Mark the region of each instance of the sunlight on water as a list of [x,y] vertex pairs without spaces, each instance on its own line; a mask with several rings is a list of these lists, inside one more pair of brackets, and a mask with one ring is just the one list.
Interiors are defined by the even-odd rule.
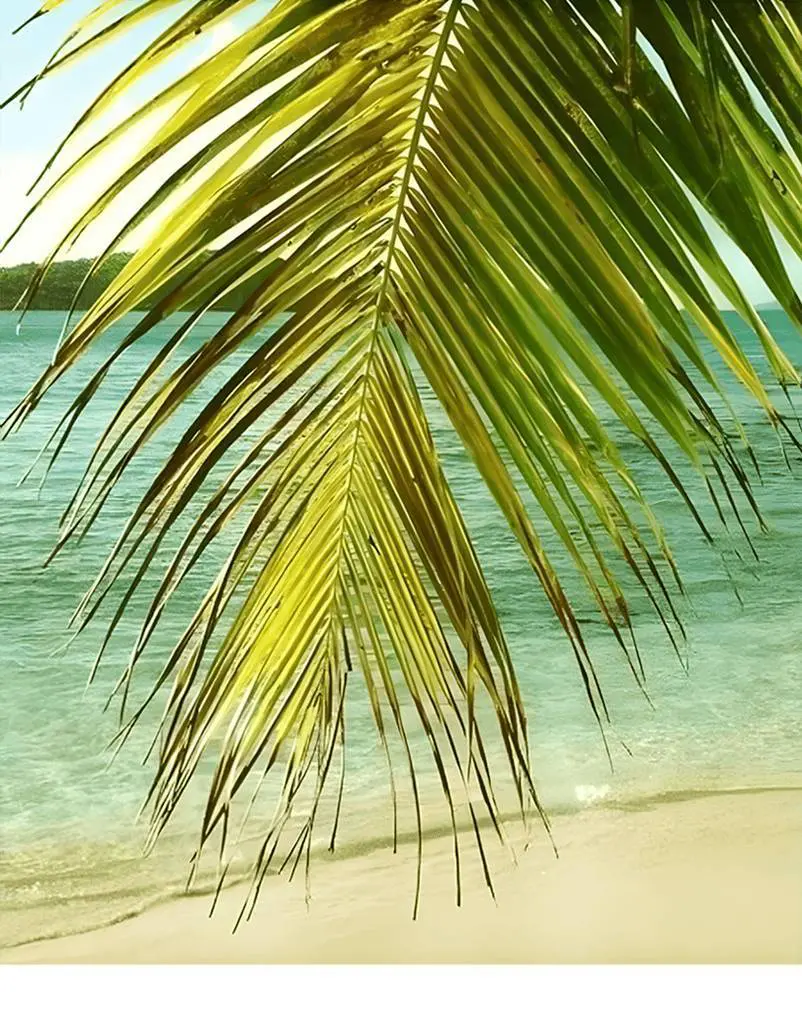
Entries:
[[586,785],[578,785],[575,789],[576,801],[583,805],[587,805],[602,801],[610,795],[611,789],[610,784],[605,784],[600,786]]

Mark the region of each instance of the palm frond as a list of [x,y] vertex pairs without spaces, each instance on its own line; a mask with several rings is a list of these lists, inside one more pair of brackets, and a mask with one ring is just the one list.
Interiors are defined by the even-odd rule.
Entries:
[[[682,586],[659,522],[632,472],[633,454],[654,456],[710,540],[710,530],[675,464],[684,459],[703,477],[717,511],[740,488],[760,517],[738,449],[705,392],[724,398],[710,349],[758,402],[779,432],[795,439],[710,293],[713,284],[756,332],[777,381],[797,385],[799,377],[711,242],[703,211],[739,246],[798,327],[802,308],[777,248],[775,230],[802,255],[802,27],[796,6],[780,2],[552,0],[280,0],[267,10],[256,0],[199,0],[175,18],[92,104],[64,142],[75,144],[126,91],[220,18],[246,14],[234,38],[66,163],[52,160],[34,215],[128,131],[153,122],[149,138],[118,180],[88,202],[30,286],[28,304],[49,266],[149,168],[173,159],[170,171],[97,259],[96,268],[144,225],[149,237],[91,310],[63,334],[50,366],[5,423],[14,430],[107,328],[151,297],[155,302],[77,395],[52,438],[51,462],[117,359],[176,311],[197,306],[153,357],[104,432],[64,518],[58,549],[91,528],[121,476],[193,393],[238,352],[238,366],[198,410],[137,506],[75,618],[80,629],[111,599],[115,605],[107,643],[174,532],[182,534],[149,608],[119,688],[123,694],[168,604],[204,555],[231,533],[238,534],[218,575],[126,731],[161,687],[168,688],[151,799],[154,833],[161,831],[204,756],[216,758],[200,842],[227,828],[232,804],[257,769],[286,768],[276,814],[256,867],[257,889],[306,785],[313,788],[289,861],[306,857],[334,758],[345,750],[346,688],[359,672],[382,743],[398,738],[419,800],[409,712],[422,729],[451,814],[458,858],[457,785],[463,787],[480,851],[479,809],[501,830],[479,702],[494,715],[522,812],[537,802],[529,761],[525,716],[507,644],[475,550],[440,464],[411,362],[418,364],[520,544],[571,646],[599,724],[607,717],[601,685],[545,533],[556,534],[641,683],[644,679],[625,596],[626,573],[642,588],[677,647],[684,632],[673,600]],[[38,77],[49,77],[135,24],[178,5],[142,0],[123,14],[114,1],[98,5]],[[181,360],[177,351],[205,309],[248,278],[260,281],[255,292],[211,338]],[[635,454],[616,440],[597,412],[600,399],[634,440]]]

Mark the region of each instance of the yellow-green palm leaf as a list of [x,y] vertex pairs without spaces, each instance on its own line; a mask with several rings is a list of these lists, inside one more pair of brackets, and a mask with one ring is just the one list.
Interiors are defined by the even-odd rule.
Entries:
[[[107,2],[88,15],[42,73],[50,75],[150,17],[171,15],[170,23],[96,100],[68,138],[78,142],[120,96],[222,18],[233,18],[234,39],[166,87],[69,163],[53,162],[34,213],[125,133],[150,124],[149,140],[117,181],[90,201],[52,253],[59,255],[153,164],[172,158],[171,171],[101,257],[123,248],[134,230],[151,223],[148,238],[90,311],[66,331],[47,371],[5,423],[12,430],[109,325],[150,299],[154,306],[79,394],[54,437],[54,455],[117,357],[175,311],[193,309],[139,379],[103,434],[63,522],[60,547],[92,525],[119,477],[192,392],[247,344],[247,356],[197,413],[141,500],[79,612],[79,626],[114,597],[113,631],[172,531],[182,536],[149,610],[119,688],[126,688],[165,608],[197,561],[229,531],[237,532],[233,548],[156,683],[169,688],[152,797],[154,831],[160,831],[204,756],[216,758],[201,840],[222,826],[251,773],[284,765],[283,789],[257,870],[257,884],[307,785],[312,787],[290,856],[307,851],[333,760],[344,751],[347,684],[362,683],[383,743],[410,747],[409,721],[421,725],[457,828],[457,786],[465,790],[479,846],[480,808],[499,819],[484,738],[494,715],[522,810],[537,802],[529,768],[525,718],[506,642],[476,554],[441,467],[416,379],[420,368],[516,536],[572,645],[593,708],[603,721],[605,701],[563,581],[545,548],[544,528],[557,535],[641,680],[623,585],[623,573],[633,574],[676,642],[682,635],[670,589],[682,589],[660,526],[631,472],[632,448],[618,447],[593,406],[601,399],[634,439],[629,445],[655,456],[709,537],[702,515],[672,465],[682,456],[704,476],[716,505],[734,483],[754,501],[736,450],[704,393],[719,389],[706,352],[711,346],[783,433],[789,430],[711,297],[711,281],[758,334],[772,371],[784,386],[800,380],[716,251],[699,209],[709,213],[747,256],[795,323],[802,327],[802,309],[775,243],[775,230],[802,255],[802,22],[798,5],[771,0],[739,5],[719,0],[341,0],[223,0]],[[211,339],[181,361],[178,348],[204,310],[248,278],[257,290]],[[416,758],[406,756],[417,801]]]

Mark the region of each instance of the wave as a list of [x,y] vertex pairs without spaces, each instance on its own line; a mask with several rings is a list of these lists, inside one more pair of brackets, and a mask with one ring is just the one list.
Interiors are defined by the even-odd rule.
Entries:
[[[758,785],[738,784],[719,787],[686,787],[628,795],[615,794],[608,785],[576,785],[574,803],[566,802],[548,809],[548,817],[568,816],[591,810],[595,812],[614,811],[641,812],[664,806],[693,801],[731,796],[783,793],[802,793],[802,784],[789,782]],[[1,943],[0,948],[4,951],[32,943],[65,938],[114,926],[174,900],[212,896],[217,888],[217,879],[202,879],[190,888],[173,886],[152,893],[110,915],[86,915],[84,919],[58,929],[51,928],[32,934],[23,934]],[[336,863],[343,860],[369,856],[380,851],[394,849],[393,836],[378,835],[355,839],[341,844],[333,854],[321,847],[312,852],[315,865]],[[225,889],[230,890],[251,882],[251,864],[243,863],[238,869],[232,870],[225,882]],[[452,828],[449,822],[429,824],[423,831],[423,842],[429,843],[452,835]],[[94,899],[99,903],[114,901],[126,896],[126,887],[120,886],[104,894],[85,895],[80,898],[81,903]],[[400,831],[395,841],[395,846],[409,846],[418,842],[417,830]],[[505,826],[521,821],[520,812],[510,811],[500,817]],[[41,899],[23,909],[30,913],[54,903],[52,899]],[[479,827],[484,831],[491,827],[490,819],[479,819]],[[472,827],[468,823],[458,824],[459,833],[468,833]],[[534,812],[526,819],[536,825],[541,821]],[[55,903],[66,904],[70,902],[63,900]],[[280,873],[272,872],[273,879]]]

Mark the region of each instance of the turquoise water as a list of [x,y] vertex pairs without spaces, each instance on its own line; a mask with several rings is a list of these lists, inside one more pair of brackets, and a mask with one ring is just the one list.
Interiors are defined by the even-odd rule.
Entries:
[[[520,552],[436,407],[428,400],[434,433],[503,616],[531,720],[534,769],[543,801],[556,812],[613,803],[635,804],[671,793],[802,782],[802,532],[802,462],[789,474],[776,439],[760,412],[734,385],[727,386],[760,461],[764,483],[756,489],[770,532],[749,525],[761,562],[755,568],[743,539],[721,540],[721,551],[710,549],[665,477],[651,461],[638,462],[637,475],[662,517],[689,593],[681,609],[688,633],[684,666],[674,655],[658,623],[636,597],[637,633],[649,680],[650,705],[639,692],[614,645],[578,594],[587,636],[607,694],[613,722],[609,735],[612,771],[570,653]],[[76,482],[94,440],[124,389],[169,331],[155,332],[114,371],[83,418],[41,492],[36,480],[16,486],[89,369],[124,333],[118,325],[75,375],[64,380],[20,432],[0,448],[0,946],[116,920],[182,888],[201,791],[194,790],[154,857],[142,858],[143,825],[134,823],[152,772],[141,760],[154,730],[145,723],[110,767],[106,747],[116,729],[116,713],[102,709],[130,648],[134,616],[116,641],[96,682],[86,689],[86,679],[98,645],[98,628],[65,647],[67,621],[147,479],[169,447],[179,423],[155,439],[148,457],[133,466],[92,534],[42,572],[41,566],[55,539],[58,516]],[[350,824],[344,844],[352,849],[390,834],[376,804],[385,793],[386,777],[363,702],[356,700],[349,732],[348,788]],[[60,313],[30,314],[20,335],[15,335],[16,316],[0,312],[0,415],[11,409],[48,361],[62,324]],[[142,692],[177,631],[181,613],[168,619],[140,674],[137,687]],[[796,363],[802,363],[802,344],[782,312],[765,312],[769,326]],[[195,332],[187,351],[216,329],[223,316],[211,315]],[[764,365],[750,333],[737,325],[747,350]],[[443,818],[432,808],[426,822],[437,827]],[[718,534],[712,507],[705,516]],[[728,570],[742,597],[739,604]],[[201,590],[204,572],[193,580]]]

